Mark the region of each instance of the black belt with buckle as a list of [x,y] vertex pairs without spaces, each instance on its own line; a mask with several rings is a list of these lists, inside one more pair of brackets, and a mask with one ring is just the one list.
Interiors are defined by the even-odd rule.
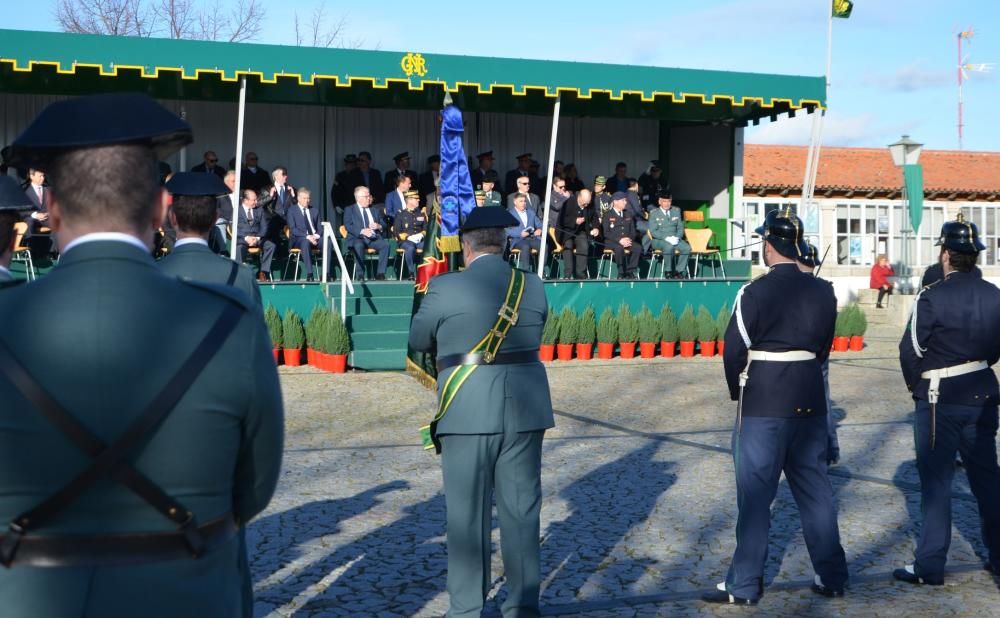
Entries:
[[539,354],[537,350],[528,351],[501,353],[488,360],[485,353],[472,353],[449,355],[438,358],[436,362],[437,369],[439,373],[449,368],[460,365],[498,365],[521,364],[540,362]]
[[[31,533],[20,539],[12,566],[53,567],[87,566],[92,567],[133,565],[184,559],[191,560],[210,552],[234,537],[237,531],[237,525],[230,512],[223,517],[209,522],[196,528],[203,541],[200,554],[193,554],[184,531],[169,531],[149,533],[102,534],[86,535],[42,535]],[[1,544],[12,531],[0,537]]]

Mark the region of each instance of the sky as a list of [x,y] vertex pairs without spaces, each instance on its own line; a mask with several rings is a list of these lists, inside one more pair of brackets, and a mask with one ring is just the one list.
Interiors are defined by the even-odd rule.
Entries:
[[[416,10],[414,3],[391,0],[365,4],[316,0],[284,0],[280,3],[265,2],[267,24],[258,43],[294,44],[294,16],[306,24],[317,7],[324,6],[327,23],[344,20],[346,40],[361,47],[386,50],[583,61],[818,76],[825,73],[829,0],[681,0],[640,1],[618,4],[588,0],[553,2],[502,3],[443,2]],[[851,18],[834,20],[832,67],[823,145],[883,147],[905,134],[933,149],[957,149],[957,33],[972,27],[976,35],[964,45],[964,63],[1000,63],[1000,2],[995,0],[855,0]],[[990,115],[1000,97],[1000,74],[972,74],[965,85],[964,150],[1000,151],[1000,127]],[[4,28],[35,30],[59,30],[55,15],[56,0],[38,0],[4,7]],[[811,114],[747,128],[747,143],[808,144]],[[213,5],[230,8],[237,0],[214,0]]]

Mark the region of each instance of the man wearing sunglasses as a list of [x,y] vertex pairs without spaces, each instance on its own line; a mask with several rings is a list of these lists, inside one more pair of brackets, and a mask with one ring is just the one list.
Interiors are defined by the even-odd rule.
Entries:
[[215,173],[220,179],[224,179],[226,172],[227,171],[218,165],[218,155],[213,151],[209,150],[204,153],[203,158],[203,162],[191,168],[190,172],[201,173]]

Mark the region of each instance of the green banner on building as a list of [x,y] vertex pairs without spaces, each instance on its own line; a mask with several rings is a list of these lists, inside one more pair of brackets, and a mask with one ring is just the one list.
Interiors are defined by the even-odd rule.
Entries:
[[918,230],[922,219],[924,186],[923,182],[922,167],[918,164],[906,165],[903,168],[904,175],[905,191],[908,203],[911,224],[914,231]]

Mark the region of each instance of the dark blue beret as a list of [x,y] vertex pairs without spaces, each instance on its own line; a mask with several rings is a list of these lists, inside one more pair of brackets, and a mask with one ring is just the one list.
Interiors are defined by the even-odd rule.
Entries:
[[462,227],[462,231],[486,228],[506,228],[519,225],[519,221],[512,216],[507,210],[501,208],[483,207],[476,207],[468,214]]
[[615,200],[625,200],[628,198],[628,194],[625,192],[621,191],[617,191],[612,195],[612,199]]
[[211,196],[216,197],[232,193],[221,179],[215,173],[180,172],[173,175],[166,185],[167,191],[175,196]]

